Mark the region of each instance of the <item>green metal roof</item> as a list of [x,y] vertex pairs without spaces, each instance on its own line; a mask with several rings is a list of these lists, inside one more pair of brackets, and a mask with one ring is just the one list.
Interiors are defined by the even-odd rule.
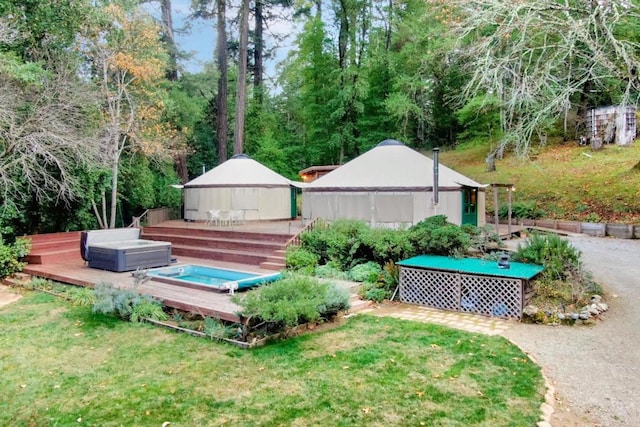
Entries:
[[514,278],[525,279],[531,279],[543,270],[543,266],[532,264],[528,264],[510,261],[510,268],[506,269],[498,267],[497,261],[491,261],[475,258],[464,258],[458,259],[450,257],[431,255],[421,255],[404,260],[396,263],[401,266],[424,268],[449,271]]

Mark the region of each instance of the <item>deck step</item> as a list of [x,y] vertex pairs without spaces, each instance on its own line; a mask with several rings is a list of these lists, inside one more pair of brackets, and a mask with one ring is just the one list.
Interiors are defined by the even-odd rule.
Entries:
[[28,264],[61,264],[74,263],[81,259],[80,251],[78,247],[71,249],[63,249],[55,251],[50,250],[46,251],[32,252],[24,258]]
[[167,241],[175,245],[202,247],[218,249],[222,249],[259,251],[265,251],[271,253],[282,248],[283,244],[278,242],[258,240],[238,237],[234,238],[224,237],[183,236],[148,233],[144,233],[143,238],[148,240],[163,241]]
[[280,271],[286,268],[285,262],[281,263],[269,261],[265,261],[260,263],[259,266],[264,269]]
[[267,254],[227,249],[218,249],[194,246],[174,245],[172,247],[172,256],[185,256],[197,258],[253,265],[257,265],[267,260]]

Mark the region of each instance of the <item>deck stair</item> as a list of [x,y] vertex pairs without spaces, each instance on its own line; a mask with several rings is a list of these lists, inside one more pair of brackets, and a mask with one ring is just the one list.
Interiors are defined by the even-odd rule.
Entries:
[[252,232],[237,230],[206,229],[196,228],[191,229],[157,226],[143,227],[141,239],[172,242],[172,254],[176,256],[185,256],[197,258],[253,265],[266,269],[277,270],[285,268],[285,248],[287,242],[293,235],[258,232]]
[[25,237],[31,241],[31,249],[25,260],[30,264],[60,264],[76,262],[81,259],[80,250],[80,232],[63,232],[59,233],[38,234]]

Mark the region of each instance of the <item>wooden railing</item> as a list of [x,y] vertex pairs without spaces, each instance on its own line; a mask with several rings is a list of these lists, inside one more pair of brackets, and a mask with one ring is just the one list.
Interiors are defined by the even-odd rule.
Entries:
[[[132,217],[132,222],[128,227],[133,227],[140,228],[143,223],[148,226],[153,226],[172,219],[176,219],[171,208],[158,208],[154,209],[147,209],[142,215]],[[143,220],[146,216],[146,218],[143,222]]]
[[291,246],[294,247],[299,247],[301,244],[300,238],[302,234],[312,230],[319,227],[326,227],[327,223],[321,218],[315,218],[298,232],[297,234],[287,241],[286,246],[287,248]]

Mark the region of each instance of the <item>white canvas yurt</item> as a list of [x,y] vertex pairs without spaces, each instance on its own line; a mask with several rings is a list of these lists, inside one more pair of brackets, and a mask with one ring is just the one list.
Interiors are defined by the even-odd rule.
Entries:
[[[309,183],[303,188],[302,215],[305,225],[317,217],[330,221],[338,219],[354,219],[366,221],[372,226],[380,226],[396,228],[415,224],[428,217],[441,214],[446,215],[451,223],[460,224],[485,225],[485,197],[484,186],[395,140],[385,140],[372,149],[313,182]],[[433,173],[436,164],[437,173]]]
[[285,219],[296,217],[295,189],[291,181],[265,166],[243,154],[238,154],[209,171],[194,179],[184,185],[184,219],[189,221],[206,220],[209,210],[220,210],[224,211],[239,210],[243,211],[246,220],[268,220]]

